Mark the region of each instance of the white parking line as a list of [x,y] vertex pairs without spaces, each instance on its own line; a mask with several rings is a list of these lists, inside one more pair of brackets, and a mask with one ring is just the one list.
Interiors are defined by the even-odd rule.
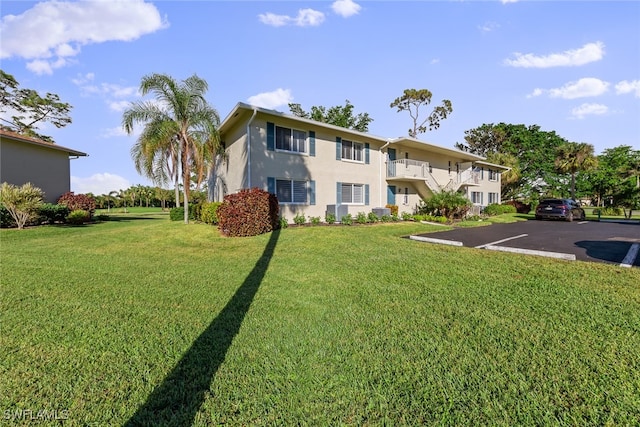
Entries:
[[479,249],[485,248],[488,246],[493,245],[507,241],[511,240],[528,236],[528,234],[523,234],[519,235],[507,238],[493,242],[477,246],[474,248]]
[[622,267],[632,267],[637,257],[640,250],[640,245],[639,243],[636,243],[632,244],[628,252],[620,265]]
[[500,251],[516,253],[522,254],[533,255],[548,257],[562,259],[572,261],[576,260],[575,254],[570,254],[554,252],[533,250],[500,246],[489,245],[484,248],[485,249]]
[[430,238],[421,236],[412,235],[408,237],[411,238],[409,239],[420,241],[432,243],[444,244],[456,246],[463,246],[463,242],[457,241],[441,239]]

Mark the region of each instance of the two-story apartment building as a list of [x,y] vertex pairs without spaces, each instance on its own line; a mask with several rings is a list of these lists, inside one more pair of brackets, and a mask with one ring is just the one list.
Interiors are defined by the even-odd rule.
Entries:
[[221,201],[225,195],[246,188],[258,187],[278,195],[282,216],[290,220],[297,214],[324,218],[327,211],[335,213],[338,220],[346,213],[368,212],[388,204],[398,206],[400,214],[404,212],[414,213],[421,200],[443,190],[461,191],[478,207],[500,202],[500,174],[509,168],[486,162],[484,158],[473,154],[431,144],[408,137],[390,139],[293,116],[239,102],[221,124],[219,130],[226,156],[219,158],[208,186],[214,200]]
[[30,183],[44,191],[44,201],[55,204],[62,195],[70,190],[70,159],[88,156],[82,152],[44,141],[39,139],[26,136],[4,129],[0,129],[0,181],[19,186]]

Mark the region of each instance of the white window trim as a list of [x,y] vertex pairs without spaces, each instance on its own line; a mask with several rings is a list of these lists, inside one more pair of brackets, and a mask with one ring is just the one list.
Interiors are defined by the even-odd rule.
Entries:
[[355,199],[354,198],[354,187],[358,186],[359,187],[361,188],[362,202],[342,202],[343,205],[364,206],[365,204],[365,184],[347,183],[342,183],[342,197],[344,200],[344,190],[345,186],[350,186],[351,188],[351,200]]
[[[279,197],[278,200],[279,204],[288,205],[308,205],[309,203],[308,195],[309,189],[309,181],[303,180],[298,180],[287,178],[275,178],[275,185],[276,195],[278,195],[278,182],[287,181],[290,183],[291,186],[290,190],[293,199],[294,191],[293,182],[300,182],[304,183],[305,189],[305,202],[285,201],[281,201]],[[282,150],[285,151],[287,150]]]
[[[365,162],[365,144],[360,142],[349,140],[341,140],[341,160],[347,162],[362,164],[366,163]],[[361,147],[360,151],[361,153],[362,160],[356,160],[352,158],[345,158],[344,155],[344,149],[345,143],[350,143],[351,147],[352,157],[355,153],[355,146],[357,145]]]
[[[298,129],[290,127],[275,125],[274,131],[275,135],[274,147],[275,151],[280,152],[291,154],[304,155],[309,155],[309,137],[308,132]],[[278,143],[278,128],[283,129],[288,129],[291,133],[291,138],[292,138],[291,142],[293,145],[293,132],[296,131],[304,133],[305,136],[304,141],[304,151],[293,150],[289,150],[277,147]]]

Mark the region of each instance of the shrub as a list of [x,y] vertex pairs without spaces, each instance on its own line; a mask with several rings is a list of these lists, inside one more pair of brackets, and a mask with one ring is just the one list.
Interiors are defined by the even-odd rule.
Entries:
[[399,211],[399,207],[397,205],[387,204],[386,203],[385,207],[390,209],[390,212],[391,216],[395,215],[397,216]]
[[336,218],[335,214],[331,213],[326,213],[325,217],[325,221],[329,224],[333,224],[336,222]]
[[92,196],[81,194],[76,195],[72,192],[67,192],[61,196],[58,200],[58,204],[66,205],[70,212],[77,210],[83,210],[87,212],[90,218],[92,217],[95,211],[96,205],[95,200]]
[[81,225],[91,220],[90,213],[84,210],[78,209],[72,211],[66,218],[67,223],[74,225]]
[[380,219],[373,211],[368,214],[368,221],[374,223],[378,222]]
[[413,220],[413,215],[407,212],[403,212],[401,216],[403,221],[409,221]]
[[308,218],[310,219],[311,226],[312,225],[316,226],[320,224],[321,220],[322,219],[318,216],[316,217],[312,217]]
[[397,215],[388,215],[384,214],[380,219],[381,221],[386,223],[387,222],[396,221],[399,219]]
[[110,220],[110,216],[106,214],[100,214],[95,217],[95,219],[98,221],[105,222],[103,221],[108,221]]
[[358,212],[355,220],[358,224],[366,224],[368,221],[367,215],[363,212]]
[[57,204],[45,203],[40,207],[39,211],[40,221],[45,222],[49,224],[53,224],[57,222],[65,222],[66,218],[70,212],[69,208],[65,205],[61,204]]
[[[185,207],[182,206],[178,207],[174,207],[169,210],[169,219],[172,221],[180,221],[184,220],[184,208]],[[193,219],[192,210],[190,209],[189,215],[189,219],[192,220]]]
[[526,214],[530,212],[532,208],[532,204],[526,204],[521,201],[512,200],[510,201],[504,202],[504,205],[510,205],[515,207],[517,213],[521,213]]
[[606,207],[602,208],[598,208],[593,210],[593,214],[596,215],[601,214],[599,215],[608,216],[622,216],[624,213],[623,209],[619,207]]
[[16,226],[15,220],[12,217],[9,212],[4,205],[0,203],[0,227],[5,228]]
[[[202,203],[205,203],[197,201],[199,202],[189,203],[189,220],[195,220],[200,221],[201,219],[201,215]],[[184,210],[183,213],[184,215]]]
[[222,203],[220,202],[203,202],[201,206],[200,215],[200,220],[207,224],[217,225],[218,223],[217,211],[219,207]]
[[288,227],[288,219],[287,221],[286,217],[280,217],[279,222],[280,228],[282,228],[283,229]]
[[484,209],[483,213],[487,215],[492,216],[508,213],[516,213],[517,211],[516,207],[511,204],[490,204]]
[[293,220],[295,224],[300,225],[304,225],[306,222],[306,218],[304,214],[296,214]]
[[351,214],[343,215],[340,222],[344,225],[352,225],[353,223],[353,218]]
[[39,210],[42,205],[43,192],[40,188],[33,186],[30,182],[19,187],[4,182],[0,188],[0,202],[5,208],[19,229],[24,228],[25,224],[38,218]]
[[445,217],[448,221],[452,221],[456,217],[464,217],[471,207],[470,201],[461,193],[454,191],[445,191],[434,194],[431,198],[424,200],[419,213]]
[[224,235],[237,237],[242,236],[252,236],[261,234],[272,231],[278,228],[279,224],[279,209],[277,197],[269,192],[256,188],[244,189],[234,194],[227,195],[217,211],[219,223],[219,228]]

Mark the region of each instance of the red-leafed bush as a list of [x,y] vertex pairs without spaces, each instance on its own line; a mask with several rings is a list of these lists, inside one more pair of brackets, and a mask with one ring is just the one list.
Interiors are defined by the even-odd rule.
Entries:
[[237,193],[225,196],[224,200],[217,210],[218,224],[219,230],[226,236],[234,237],[247,236],[253,236],[273,231],[279,227],[279,209],[277,197],[269,192],[256,188],[242,190]]
[[78,210],[82,210],[88,212],[90,218],[92,217],[95,211],[96,206],[95,199],[91,196],[83,194],[79,194],[77,195],[72,192],[67,192],[59,198],[57,203],[61,205],[65,205],[72,212]]

